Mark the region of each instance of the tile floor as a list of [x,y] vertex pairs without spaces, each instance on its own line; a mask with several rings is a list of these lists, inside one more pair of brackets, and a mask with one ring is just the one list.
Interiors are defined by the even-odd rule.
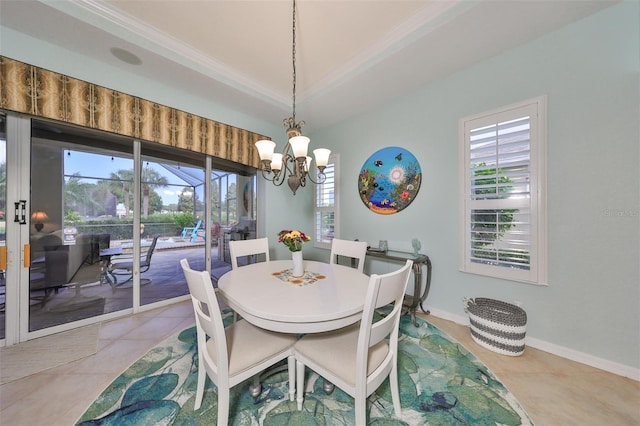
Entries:
[[[174,305],[103,323],[100,332],[98,351],[95,355],[0,386],[0,424],[4,426],[43,425],[72,425],[107,385],[133,362],[166,337],[195,323],[190,302],[182,302]],[[532,348],[527,348],[521,357],[510,357],[499,355],[478,346],[470,339],[468,328],[430,315],[429,320],[463,344],[488,366],[512,392],[538,426],[591,425],[640,425],[640,383],[557,357]]]

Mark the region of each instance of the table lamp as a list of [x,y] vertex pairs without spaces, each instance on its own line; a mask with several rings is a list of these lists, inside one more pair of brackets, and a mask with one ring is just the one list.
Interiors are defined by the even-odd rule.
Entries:
[[34,224],[34,226],[37,232],[40,232],[43,228],[44,224],[42,223],[49,220],[48,216],[45,211],[37,210],[31,214],[31,220]]

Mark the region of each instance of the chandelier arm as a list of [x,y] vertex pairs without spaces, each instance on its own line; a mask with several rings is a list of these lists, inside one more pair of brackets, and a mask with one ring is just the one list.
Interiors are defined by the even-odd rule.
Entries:
[[[282,179],[283,174],[281,172],[277,173],[273,172],[274,171],[270,170],[261,169],[262,175],[264,179],[271,182],[276,186],[281,186],[284,181],[283,177]],[[273,176],[270,175],[273,173]]]
[[318,171],[317,178],[317,180],[314,180],[311,173],[307,173],[307,177],[312,183],[317,184],[323,184],[326,180],[326,176],[324,172],[322,172]]
[[291,155],[287,153],[283,155],[283,170],[281,170],[281,172],[286,171],[285,175],[295,175],[295,158]]

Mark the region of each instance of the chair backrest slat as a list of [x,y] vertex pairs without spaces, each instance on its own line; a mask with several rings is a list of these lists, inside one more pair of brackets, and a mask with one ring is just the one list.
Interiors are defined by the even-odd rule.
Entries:
[[[376,345],[390,335],[397,340],[400,316],[402,311],[402,305],[413,262],[408,259],[404,266],[393,272],[381,275],[373,274],[370,279],[361,322],[358,341],[357,370],[356,374],[362,377],[366,376],[366,371],[368,352],[369,347]],[[388,305],[393,302],[393,308],[386,316],[376,319],[374,314],[377,307]]]
[[214,362],[217,369],[224,369],[228,368],[228,356],[226,338],[223,322],[216,295],[209,273],[205,271],[196,271],[191,269],[186,258],[180,261],[188,285],[196,317],[196,325],[198,329],[198,346],[203,348],[207,337],[214,339],[216,350],[216,359],[212,360]]
[[363,241],[355,241],[338,239],[334,238],[332,242],[329,264],[333,264],[337,263],[337,256],[342,256],[357,259],[357,269],[361,272],[363,272],[364,264],[367,248],[367,243]]
[[230,255],[233,269],[238,268],[237,258],[240,257],[263,254],[267,262],[270,260],[268,238],[264,238],[244,240],[234,240],[229,242]]
[[151,244],[149,248],[146,253],[145,259],[146,263],[146,266],[150,264],[153,253],[154,253],[158,238],[156,235],[153,239]]

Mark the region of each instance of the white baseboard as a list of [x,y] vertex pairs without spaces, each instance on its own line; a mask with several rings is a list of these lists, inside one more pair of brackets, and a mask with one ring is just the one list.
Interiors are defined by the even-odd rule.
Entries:
[[[531,337],[525,337],[525,343],[526,345],[546,352],[608,372],[635,380],[640,382],[640,369],[635,368],[611,361],[578,351]],[[431,314],[437,317],[457,323],[462,325],[469,326],[469,320],[467,316],[456,315],[446,311],[430,308]]]

